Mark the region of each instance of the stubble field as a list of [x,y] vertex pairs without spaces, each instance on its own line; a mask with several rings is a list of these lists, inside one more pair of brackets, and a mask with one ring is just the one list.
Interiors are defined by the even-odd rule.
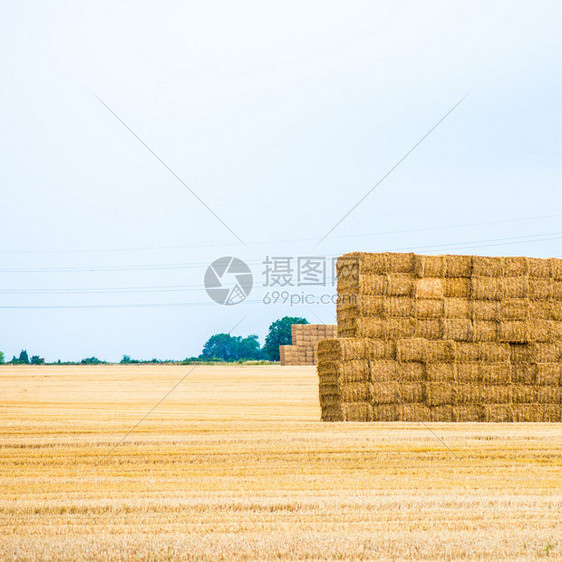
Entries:
[[520,559],[561,558],[562,482],[562,424],[485,424],[323,423],[319,421],[317,379],[314,367],[242,366],[196,368],[117,448],[115,444],[192,368],[184,366],[2,367],[0,373],[0,560],[170,559],[466,559],[471,558]]

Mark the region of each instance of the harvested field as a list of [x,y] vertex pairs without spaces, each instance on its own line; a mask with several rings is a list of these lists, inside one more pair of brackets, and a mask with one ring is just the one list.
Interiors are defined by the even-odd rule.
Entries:
[[[105,460],[110,448],[191,368],[169,366],[23,367],[0,367],[0,560],[171,559],[467,559],[560,559],[562,442],[562,424],[534,423],[321,423],[315,367],[241,366],[196,368],[166,401]],[[435,406],[448,410],[439,415],[471,417],[471,405]],[[502,420],[505,406],[486,406],[489,420]],[[379,416],[395,417],[394,405],[379,404]],[[382,362],[388,350],[364,350]],[[415,416],[430,415],[414,402]],[[533,418],[534,412],[520,410],[520,418]],[[417,392],[413,375],[410,391]],[[405,363],[415,372],[416,362]],[[426,269],[440,264],[425,263]]]

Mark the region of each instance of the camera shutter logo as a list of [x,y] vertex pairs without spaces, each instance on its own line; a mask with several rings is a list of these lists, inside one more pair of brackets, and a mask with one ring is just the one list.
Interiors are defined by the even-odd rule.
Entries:
[[249,266],[239,258],[227,256],[228,257],[222,257],[212,262],[208,267],[205,273],[204,282],[205,288],[210,298],[216,302],[223,305],[235,305],[245,300],[251,292],[253,285],[253,277]]

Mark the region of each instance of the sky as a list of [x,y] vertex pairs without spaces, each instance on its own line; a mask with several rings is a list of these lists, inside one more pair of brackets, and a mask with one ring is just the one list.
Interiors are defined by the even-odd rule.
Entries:
[[[329,279],[333,257],[352,251],[396,251],[561,257],[562,180],[562,36],[559,30],[562,6],[556,2],[395,2],[367,1],[229,2],[141,1],[51,2],[0,0],[0,110],[2,114],[0,133],[0,348],[9,358],[23,348],[50,361],[97,357],[114,362],[122,357],[180,359],[197,354],[213,333],[258,334],[262,343],[271,322],[285,315],[306,317],[311,323],[335,323],[334,287]],[[211,262],[227,255],[246,261],[253,275],[252,291],[242,303],[228,306],[215,303],[205,291],[204,276]],[[326,286],[298,284],[299,265],[314,263],[328,272]],[[271,263],[283,264],[290,257],[289,285],[271,285]],[[226,274],[225,287],[235,282]]]

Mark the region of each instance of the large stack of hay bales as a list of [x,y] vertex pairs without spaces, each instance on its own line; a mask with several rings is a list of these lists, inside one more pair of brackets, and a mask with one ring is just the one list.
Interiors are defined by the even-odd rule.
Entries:
[[374,254],[354,253],[338,258],[338,337],[318,344],[318,366],[322,419],[330,421],[561,421],[562,315],[562,260],[516,257],[436,256],[390,253]]
[[319,341],[331,338],[336,338],[338,334],[336,325],[293,324],[291,328],[292,336],[292,345],[288,345],[280,346],[280,360],[282,365],[316,365],[316,348]]

